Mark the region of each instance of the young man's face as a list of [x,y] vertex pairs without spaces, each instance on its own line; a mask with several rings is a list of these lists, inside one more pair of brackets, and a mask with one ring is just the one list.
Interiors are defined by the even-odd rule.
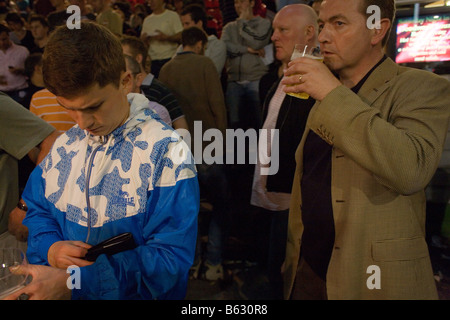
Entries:
[[254,5],[254,2],[250,0],[235,0],[234,3],[235,10],[239,17],[239,14],[240,16],[242,12],[246,10],[250,10],[251,11]]
[[165,2],[164,0],[148,0],[148,3],[150,7],[153,11],[157,10],[161,10],[164,6]]
[[129,113],[129,104],[127,98],[127,91],[128,83],[131,79],[130,72],[123,72],[118,89],[112,83],[100,88],[97,83],[89,88],[86,92],[74,98],[67,99],[57,95],[57,100],[62,106],[66,108],[70,116],[76,121],[80,128],[86,130],[91,134],[95,136],[103,136],[107,135],[124,123],[128,117]]
[[9,27],[11,31],[18,32],[22,30],[23,29],[23,25],[19,23],[13,21],[9,21],[8,23],[7,21],[8,27]]
[[180,16],[180,19],[182,23],[184,29],[195,26],[196,27],[201,28],[201,23],[199,20],[196,24],[192,19],[191,14],[188,14]]
[[39,40],[44,39],[48,34],[48,28],[43,26],[39,21],[32,21],[30,24],[30,29],[34,39]]
[[324,58],[324,62],[330,69],[339,73],[358,69],[360,67],[371,48],[371,32],[366,25],[366,16],[361,13],[361,0],[325,0],[322,4],[319,17],[319,30],[321,29],[318,38]]

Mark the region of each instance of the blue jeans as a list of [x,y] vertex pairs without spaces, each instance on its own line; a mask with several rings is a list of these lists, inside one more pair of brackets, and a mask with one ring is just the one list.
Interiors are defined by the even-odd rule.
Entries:
[[[213,209],[208,230],[208,241],[205,256],[206,262],[212,265],[216,265],[222,263],[222,258],[223,244],[228,223],[229,205],[229,191],[227,178],[224,164],[197,164],[198,178],[201,192],[206,198],[213,205]],[[200,238],[200,233],[197,240],[197,247],[195,260],[194,264],[198,262],[202,252]]]
[[235,129],[240,128],[244,129],[251,128],[259,129],[261,124],[261,105],[259,97],[259,80],[242,83],[234,82],[227,82],[226,99],[226,103],[229,113],[229,127]]

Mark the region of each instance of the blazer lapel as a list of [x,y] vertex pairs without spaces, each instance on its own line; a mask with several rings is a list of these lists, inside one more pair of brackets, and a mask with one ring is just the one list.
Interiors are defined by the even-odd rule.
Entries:
[[399,72],[399,66],[393,61],[388,57],[379,67],[375,69],[364,84],[360,90],[358,94],[365,103],[372,105],[376,100],[384,91],[390,87],[390,82]]

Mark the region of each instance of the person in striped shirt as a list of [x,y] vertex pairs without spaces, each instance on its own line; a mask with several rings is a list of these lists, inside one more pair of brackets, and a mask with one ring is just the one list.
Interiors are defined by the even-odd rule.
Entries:
[[48,89],[44,88],[44,89],[37,91],[32,97],[30,104],[30,111],[41,118],[54,127],[61,133],[65,132],[71,128],[72,126],[76,124],[74,120],[70,117],[66,110],[57,102],[55,95],[51,93]]
[[65,109],[56,101],[56,96],[47,89],[45,87],[42,74],[42,54],[36,53],[33,55],[40,55],[41,59],[37,62],[30,75],[31,82],[37,87],[42,87],[43,89],[39,90],[32,95],[29,108],[30,111],[57,129],[60,133],[64,133],[76,123],[69,115],[66,109]]

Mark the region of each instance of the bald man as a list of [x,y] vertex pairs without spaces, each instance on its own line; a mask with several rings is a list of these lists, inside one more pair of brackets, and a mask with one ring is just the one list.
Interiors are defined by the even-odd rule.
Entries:
[[[295,151],[301,139],[309,112],[315,101],[311,99],[305,100],[285,95],[281,82],[283,76],[279,76],[266,95],[263,107],[263,117],[264,123],[262,128],[269,134],[272,128],[278,130],[279,135],[278,139],[261,139],[259,143],[259,150],[268,155],[275,154],[270,152],[271,145],[265,142],[272,141],[272,150],[278,147],[280,157],[279,161],[278,172],[272,175],[268,175],[263,170],[265,166],[258,162],[255,168],[251,204],[261,209],[261,217],[270,219],[270,234],[267,261],[267,270],[269,279],[275,299],[282,299],[282,285],[280,268],[285,256],[288,212],[295,167]],[[281,70],[286,69],[296,43],[314,46],[318,45],[317,39],[318,33],[317,16],[311,7],[301,4],[294,4],[283,7],[275,16],[273,22],[273,34],[271,39],[276,50],[276,59],[282,62]],[[261,234],[262,244],[267,233],[265,232]],[[265,167],[271,167],[271,162]]]

